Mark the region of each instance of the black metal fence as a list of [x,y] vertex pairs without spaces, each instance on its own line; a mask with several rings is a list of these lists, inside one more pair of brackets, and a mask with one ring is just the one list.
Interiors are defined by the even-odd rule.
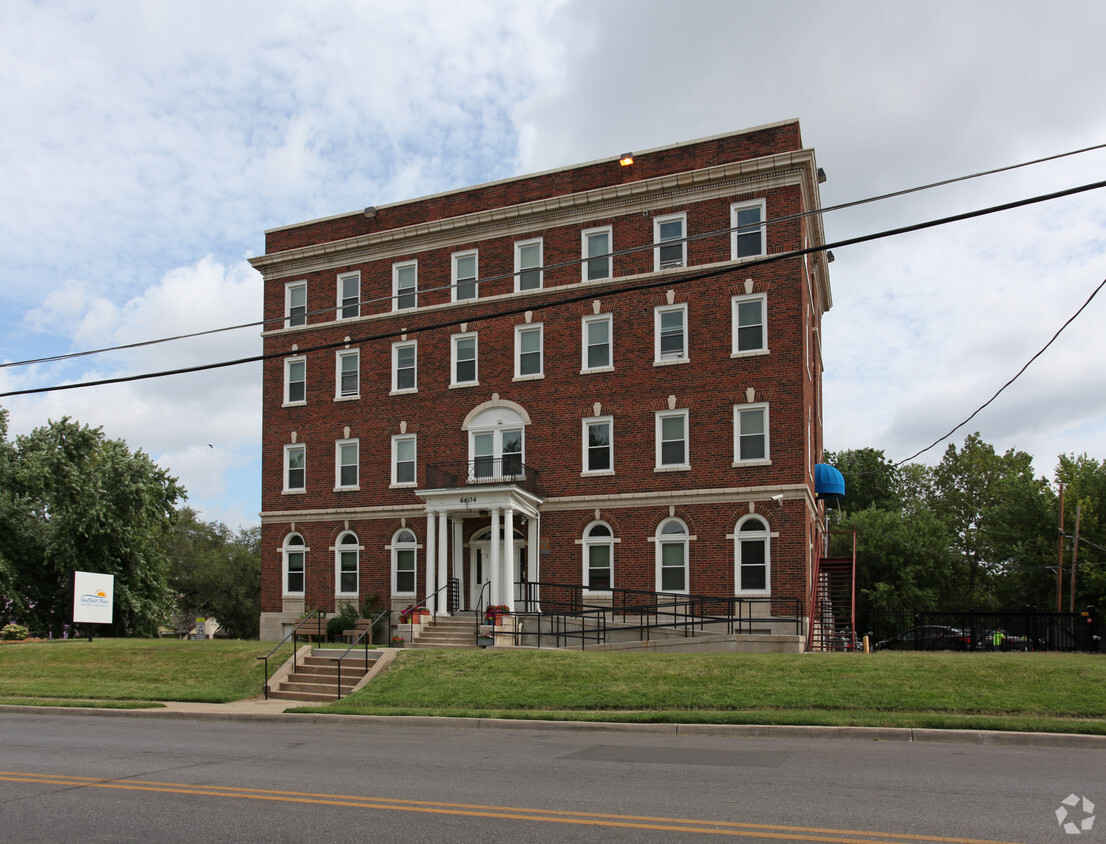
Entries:
[[1023,651],[1037,651],[1100,652],[1102,644],[1099,620],[1094,610],[1080,613],[1061,613],[1027,609],[1018,611],[933,611],[897,613],[869,612],[866,623],[858,628],[858,635],[868,634],[872,649],[885,650]]

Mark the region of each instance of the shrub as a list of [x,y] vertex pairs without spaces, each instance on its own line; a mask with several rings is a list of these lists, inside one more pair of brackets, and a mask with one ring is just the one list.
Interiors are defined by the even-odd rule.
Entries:
[[327,623],[327,632],[329,637],[339,637],[343,634],[345,630],[354,628],[359,617],[359,614],[355,606],[349,602],[343,602],[338,608],[336,615],[329,619]]
[[27,638],[29,632],[27,627],[13,623],[9,623],[0,630],[0,639],[8,641],[12,641],[21,640]]

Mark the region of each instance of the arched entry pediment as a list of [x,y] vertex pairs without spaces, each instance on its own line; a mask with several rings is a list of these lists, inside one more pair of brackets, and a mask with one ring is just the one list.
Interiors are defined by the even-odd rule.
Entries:
[[489,428],[525,425],[531,425],[531,418],[524,408],[519,404],[506,400],[501,399],[496,395],[489,401],[475,407],[465,418],[462,425],[462,430],[466,431],[476,428]]

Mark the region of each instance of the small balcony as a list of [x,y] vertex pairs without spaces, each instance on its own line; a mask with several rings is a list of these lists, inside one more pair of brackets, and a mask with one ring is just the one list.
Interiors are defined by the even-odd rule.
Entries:
[[470,461],[427,465],[425,471],[425,485],[427,489],[437,489],[460,488],[487,485],[513,485],[537,495],[538,470],[523,463],[518,455],[509,455],[501,458],[480,457]]

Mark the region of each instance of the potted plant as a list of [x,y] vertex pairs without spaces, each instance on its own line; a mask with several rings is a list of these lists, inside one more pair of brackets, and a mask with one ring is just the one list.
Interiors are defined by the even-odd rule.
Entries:
[[393,635],[390,639],[390,646],[394,648],[400,648],[404,647],[405,643],[405,639],[399,635]]
[[497,626],[501,626],[503,617],[510,614],[510,608],[506,605],[489,605],[485,610],[484,617],[485,623]]

